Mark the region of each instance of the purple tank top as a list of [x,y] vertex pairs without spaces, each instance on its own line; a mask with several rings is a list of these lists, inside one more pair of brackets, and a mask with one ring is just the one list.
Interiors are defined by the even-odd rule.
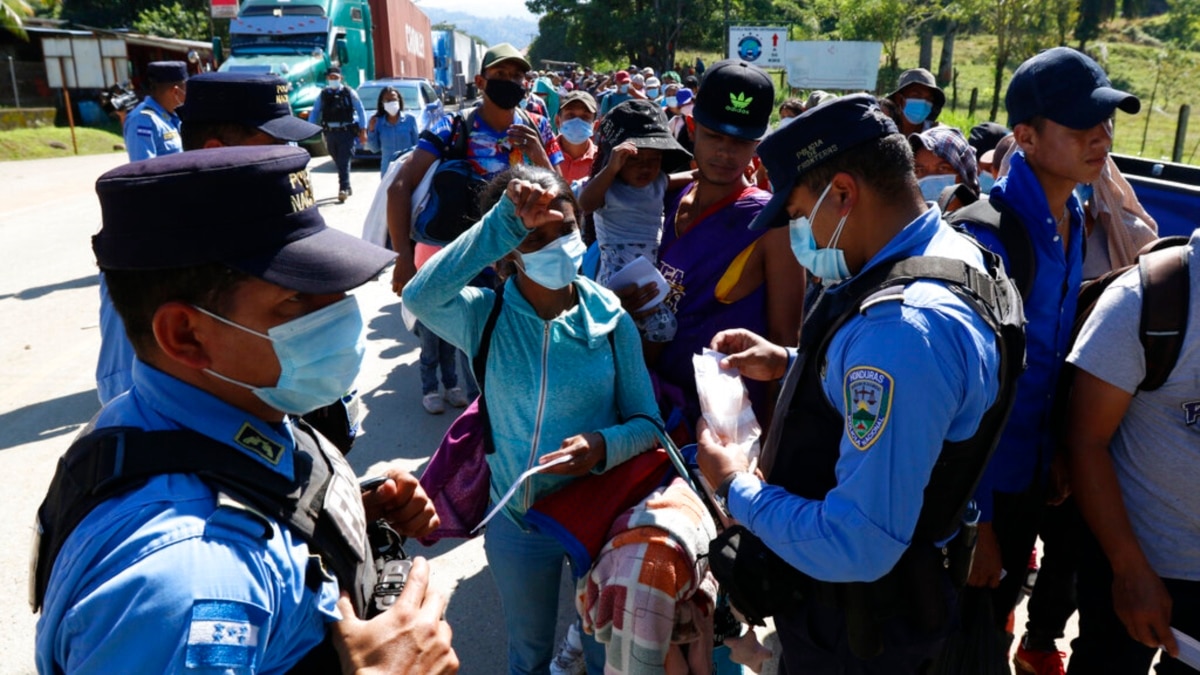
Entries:
[[[707,347],[716,333],[729,328],[744,328],[765,336],[767,329],[767,313],[765,283],[743,298],[733,303],[721,303],[715,296],[716,286],[736,257],[766,231],[749,231],[749,224],[771,197],[770,193],[751,186],[711,207],[697,218],[682,236],[676,234],[675,219],[681,199],[696,186],[693,182],[672,202],[666,213],[658,267],[672,288],[664,303],[675,313],[678,326],[675,338],[665,347],[654,369],[662,379],[682,390],[689,418],[693,421],[698,410],[692,356]],[[757,410],[761,401],[755,401]]]

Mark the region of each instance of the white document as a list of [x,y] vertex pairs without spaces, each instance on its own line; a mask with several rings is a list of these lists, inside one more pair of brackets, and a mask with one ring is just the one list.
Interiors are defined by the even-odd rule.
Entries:
[[537,465],[527,470],[521,474],[505,493],[501,499],[475,528],[472,529],[471,534],[473,535],[487,524],[506,504],[513,496],[518,488],[526,479],[551,467],[571,461],[574,457],[567,455],[545,464]]
[[1178,660],[1189,667],[1200,670],[1200,643],[1194,638],[1174,628],[1171,628],[1179,648],[1179,655]]
[[642,306],[634,309],[638,311],[660,304],[667,296],[670,289],[666,280],[653,263],[644,256],[640,256],[611,276],[607,285],[609,289],[615,289],[634,284],[640,287],[652,281],[657,287],[657,291],[654,297]]

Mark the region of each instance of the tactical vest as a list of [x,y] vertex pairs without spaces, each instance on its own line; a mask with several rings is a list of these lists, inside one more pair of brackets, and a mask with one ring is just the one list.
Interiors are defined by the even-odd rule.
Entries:
[[[262,520],[264,541],[273,535],[268,518],[287,526],[308,544],[312,552],[304,583],[316,593],[332,572],[342,588],[350,593],[357,614],[363,618],[377,578],[374,562],[368,545],[360,492],[354,473],[342,455],[300,419],[295,422],[296,451],[293,456],[294,479],[290,480],[241,451],[191,430],[148,431],[131,427],[115,427],[89,431],[80,436],[60,459],[46,497],[38,511],[38,538],[31,573],[31,603],[35,611],[41,610],[55,559],[68,537],[88,513],[103,502],[140,487],[152,477],[163,474],[196,474],[216,492],[219,506],[240,509]],[[318,672],[337,661],[327,639],[291,672]]]
[[939,630],[948,619],[942,592],[950,562],[948,549],[934,545],[954,535],[1007,420],[1014,399],[1015,383],[1024,366],[1024,322],[1018,291],[1004,273],[1000,258],[984,251],[990,274],[955,259],[919,256],[884,265],[854,279],[836,293],[819,295],[806,316],[797,367],[802,368],[793,396],[782,419],[777,416],[774,424],[782,426],[768,481],[807,499],[822,500],[836,484],[835,468],[846,420],[824,396],[822,382],[827,366],[827,352],[834,335],[852,317],[881,302],[902,301],[904,287],[917,280],[942,281],[994,330],[1000,355],[1000,383],[994,403],[983,416],[973,437],[962,441],[944,443],[923,496],[922,506],[911,545],[891,572],[875,582],[830,583],[813,580],[811,591],[815,599],[844,609],[850,641],[855,653],[865,658],[878,651],[878,627],[888,618],[902,615],[929,631]]
[[341,125],[347,125],[355,122],[355,111],[350,91],[343,85],[337,92],[326,89],[321,92],[322,100],[321,120],[323,125],[327,126],[332,124]]

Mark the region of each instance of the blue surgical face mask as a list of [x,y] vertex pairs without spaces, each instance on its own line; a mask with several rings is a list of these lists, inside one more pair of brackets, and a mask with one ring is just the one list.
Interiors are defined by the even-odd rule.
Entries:
[[657,98],[659,92],[659,88],[648,88],[646,91],[647,96],[650,98]]
[[996,180],[990,172],[984,171],[980,173],[978,178],[982,195],[988,195]]
[[310,313],[269,329],[267,334],[260,333],[199,307],[194,308],[219,321],[271,342],[281,370],[276,386],[258,387],[233,379],[209,369],[203,371],[224,381],[249,389],[265,403],[275,409],[288,414],[301,415],[336,401],[350,390],[359,372],[365,351],[363,343],[363,321],[356,297],[348,296],[342,300]]
[[815,217],[825,197],[831,188],[831,184],[826,187],[809,215],[790,220],[789,229],[791,247],[794,254],[800,264],[828,284],[834,284],[849,278],[850,274],[843,251],[835,247],[849,214],[841,218],[832,236],[828,248],[818,248],[812,232],[811,217]]
[[327,81],[328,88],[335,91],[340,89],[342,86],[342,81],[339,79],[331,79]]
[[623,94],[628,92],[629,86],[628,84],[622,84],[618,86],[618,92]]
[[570,284],[576,277],[586,249],[578,229],[551,242],[538,251],[518,254],[517,260],[524,273],[530,280],[547,289],[561,289]]
[[918,180],[922,195],[925,201],[930,202],[937,202],[943,190],[946,188],[956,184],[957,178],[956,174],[940,174],[927,176]]
[[560,127],[560,131],[566,140],[575,144],[581,144],[588,140],[593,134],[593,124],[582,118],[573,118],[563,122]]
[[932,111],[933,106],[932,102],[921,99],[906,99],[903,111],[903,115],[908,122],[912,124],[921,124],[925,122]]
[[664,100],[664,105],[667,107],[677,107],[678,104],[676,96],[667,96]]

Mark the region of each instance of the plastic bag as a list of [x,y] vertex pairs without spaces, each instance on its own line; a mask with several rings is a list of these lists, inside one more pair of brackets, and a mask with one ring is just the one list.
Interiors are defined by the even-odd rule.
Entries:
[[708,425],[726,444],[739,447],[746,455],[752,465],[756,465],[760,450],[759,441],[762,430],[752,408],[748,392],[737,369],[722,369],[719,363],[726,355],[706,348],[702,353],[692,357],[701,412]]

